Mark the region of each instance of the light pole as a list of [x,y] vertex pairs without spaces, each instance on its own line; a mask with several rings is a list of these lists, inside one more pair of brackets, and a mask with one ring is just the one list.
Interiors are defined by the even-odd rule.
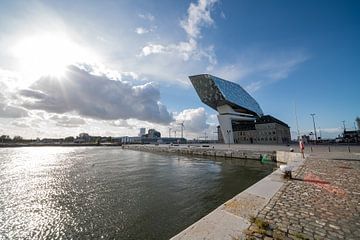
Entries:
[[345,120],[343,120],[342,122],[343,124],[344,132],[345,134],[346,129],[345,124]]
[[315,122],[314,118],[315,114],[316,113],[311,113],[313,114],[309,114],[312,116],[313,122],[314,131],[315,137],[315,145],[317,141],[317,136]]
[[230,136],[231,130],[227,130],[228,138],[228,143],[230,149]]

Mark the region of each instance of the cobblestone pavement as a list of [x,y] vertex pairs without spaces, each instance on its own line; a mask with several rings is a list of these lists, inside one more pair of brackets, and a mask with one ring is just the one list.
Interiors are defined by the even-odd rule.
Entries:
[[303,166],[293,175],[293,179],[289,180],[271,200],[267,205],[256,217],[257,222],[252,224],[247,232],[247,239],[360,239],[360,161],[336,160],[327,160],[319,158],[314,159],[310,157],[305,162]]

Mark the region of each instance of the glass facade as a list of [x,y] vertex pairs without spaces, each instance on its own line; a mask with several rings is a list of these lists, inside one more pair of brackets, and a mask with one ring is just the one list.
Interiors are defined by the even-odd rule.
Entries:
[[200,75],[192,76],[189,77],[197,93],[202,101],[203,102],[217,111],[217,107],[227,104],[231,106],[235,111],[245,113],[256,115],[260,117],[264,114],[263,113],[259,105],[254,98],[253,98],[239,85],[235,83],[228,81],[222,79],[208,74],[204,74]]

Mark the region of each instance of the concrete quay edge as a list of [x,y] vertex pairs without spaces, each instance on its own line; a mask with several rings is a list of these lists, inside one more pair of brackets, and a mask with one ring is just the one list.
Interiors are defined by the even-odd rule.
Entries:
[[206,148],[200,147],[168,147],[149,145],[123,145],[122,148],[130,150],[143,151],[161,153],[167,153],[185,155],[195,156],[212,157],[236,158],[245,159],[260,159],[262,156],[267,155],[268,159],[275,161],[276,159],[276,151],[259,150],[235,149],[222,149],[207,147]]
[[[286,182],[280,169],[278,169],[269,175],[240,193],[217,208],[213,211],[178,234],[171,238],[171,240],[181,240],[190,239],[194,240],[201,239],[242,239],[246,236],[244,232],[250,225],[250,218],[257,215],[268,203],[271,199],[281,188]],[[283,154],[284,158],[288,165],[292,166],[294,172],[297,172],[304,162],[304,161],[298,153],[285,153],[281,151],[277,151],[277,154]]]

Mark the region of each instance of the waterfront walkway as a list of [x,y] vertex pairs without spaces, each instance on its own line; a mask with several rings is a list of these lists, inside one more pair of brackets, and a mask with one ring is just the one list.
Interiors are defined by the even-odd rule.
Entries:
[[247,239],[360,239],[360,154],[335,154],[317,153],[309,156],[303,165],[292,179],[287,181],[264,208],[259,212],[251,226],[247,230]]

